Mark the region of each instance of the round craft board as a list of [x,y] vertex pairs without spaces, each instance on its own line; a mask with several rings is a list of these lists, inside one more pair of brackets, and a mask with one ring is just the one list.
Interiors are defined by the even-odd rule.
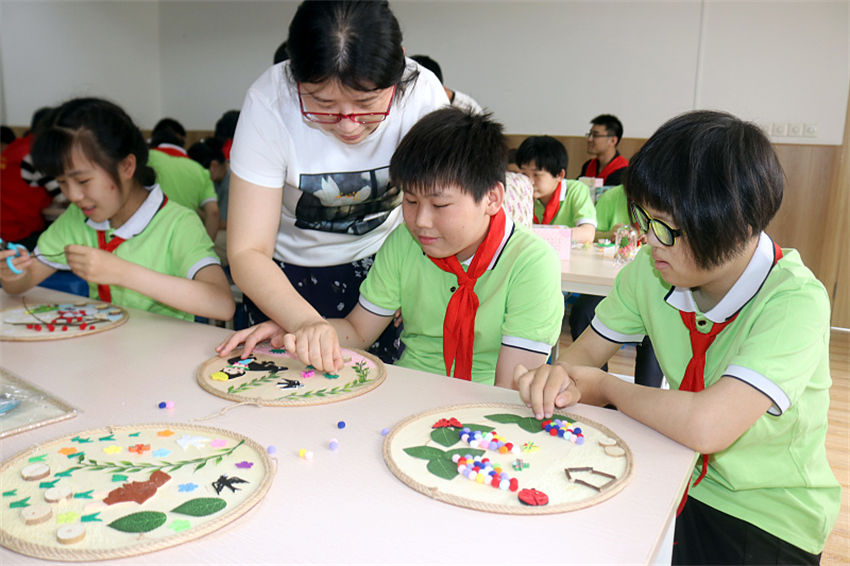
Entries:
[[[345,400],[367,393],[382,383],[387,375],[382,360],[362,351],[342,348],[344,367],[333,374],[337,376],[331,378],[324,372],[310,369],[297,359],[282,349],[273,349],[266,343],[257,346],[252,355],[244,361],[255,365],[255,369],[245,368],[237,361],[241,355],[241,349],[234,350],[227,358],[214,357],[202,364],[196,373],[196,378],[201,387],[212,394],[229,400],[275,406],[302,406],[323,404]],[[258,369],[264,363],[269,369]]]
[[[103,428],[69,435],[24,451],[5,462],[0,469],[0,545],[20,553],[43,559],[70,561],[89,561],[128,557],[175,546],[219,530],[251,509],[268,491],[273,475],[272,463],[262,446],[236,433],[216,428],[168,423]],[[154,482],[161,483],[145,502],[125,501],[108,504],[104,502],[117,489],[130,482]],[[85,536],[78,542],[65,544],[58,541],[62,529],[77,529],[85,527]],[[50,518],[38,524],[26,525],[24,513],[39,513],[46,505],[50,510]],[[23,470],[31,472],[40,464],[46,464],[51,471],[44,478],[27,481],[22,478]],[[71,494],[57,502],[49,502],[58,489]],[[223,475],[236,491],[219,482]],[[156,474],[163,472],[171,477],[164,482]]]
[[[0,341],[37,341],[66,339],[95,334],[116,328],[127,322],[129,314],[123,307],[96,300],[82,298],[78,301],[53,304],[46,303],[34,304],[23,303],[21,306],[8,308],[0,312]],[[56,323],[52,332],[47,326],[57,319],[59,310],[70,314],[68,316],[83,316],[83,322],[87,322],[87,327],[81,331],[78,321],[71,324]],[[41,330],[27,328],[27,324],[40,325]],[[61,330],[63,325],[68,327],[66,331]]]
[[[550,436],[529,413],[525,406],[506,404],[469,404],[438,408],[415,415],[396,425],[384,440],[383,451],[385,461],[394,475],[411,488],[437,500],[463,507],[487,512],[524,515],[550,514],[577,510],[598,504],[622,491],[633,473],[633,459],[631,451],[624,441],[604,425],[570,413],[560,412],[553,418],[566,417],[575,421],[584,435],[584,444],[578,445],[562,438]],[[546,494],[549,500],[547,505],[529,506],[519,500],[518,493],[479,484],[460,475],[447,479],[429,471],[429,466],[449,470],[457,470],[449,455],[442,456],[433,451],[471,453],[468,443],[459,440],[452,442],[459,429],[453,428],[433,429],[433,425],[441,419],[457,418],[464,426],[481,425],[492,427],[508,442],[521,446],[529,442],[537,446],[537,451],[502,454],[486,449],[482,455],[501,467],[509,476],[518,480],[519,489],[535,489]],[[568,480],[564,468],[587,468],[613,475],[615,479],[585,471],[572,472],[571,477],[602,487],[600,491]],[[519,458],[529,466],[517,472],[512,465]],[[486,418],[493,415],[502,415],[501,422]],[[433,465],[431,459],[440,460],[450,459]]]

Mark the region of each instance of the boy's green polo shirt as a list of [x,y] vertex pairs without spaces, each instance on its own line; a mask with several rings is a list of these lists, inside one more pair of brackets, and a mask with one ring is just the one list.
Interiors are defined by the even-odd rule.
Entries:
[[[170,200],[162,208],[163,195],[158,186],[154,186],[140,208],[118,229],[110,229],[108,220],[98,224],[88,219],[76,205],[72,204],[40,237],[34,253],[47,255],[38,259],[54,269],[69,270],[63,252],[67,244],[79,244],[98,248],[97,230],[106,230],[108,240],[117,235],[125,239],[113,252],[118,257],[165,274],[193,279],[199,270],[209,265],[221,265],[213,249],[213,245],[197,214]],[[111,285],[112,302],[122,306],[144,310],[192,321],[194,316],[154,300],[147,296],[121,286]],[[90,298],[98,298],[97,285],[89,282]]]
[[202,166],[188,157],[176,157],[157,150],[153,149],[149,152],[148,164],[156,171],[156,181],[167,196],[175,202],[191,210],[200,210],[207,202],[217,202],[217,195],[208,171]]
[[[698,311],[689,289],[672,288],[655,272],[648,245],[619,273],[612,293],[597,307],[592,327],[603,337],[616,342],[636,342],[648,333],[654,345],[658,361],[673,390],[679,387],[691,354],[689,335],[678,311],[695,312],[698,328],[726,320],[739,311],[738,317],[720,332],[706,354],[705,385],[710,386],[724,376],[736,378],[759,390],[773,401],[773,406],[728,448],[710,456],[707,475],[689,494],[714,508],[748,522],[808,552],[820,553],[835,522],[840,505],[840,487],[828,464],[825,451],[830,379],[828,354],[830,309],[826,290],[801,261],[796,250],[783,250],[784,257],[774,266],[773,242],[762,233],[757,250],[741,277],[723,299],[706,314]],[[699,460],[691,481],[697,478],[702,464]]]
[[629,216],[627,199],[623,185],[617,185],[604,192],[598,199],[596,203],[597,232],[607,232],[612,230],[615,225],[622,224],[629,225],[631,221]]
[[[584,224],[591,224],[596,226],[596,211],[587,186],[579,181],[563,179],[561,185],[559,210],[549,224],[575,227]],[[539,199],[534,199],[534,217],[542,222],[545,206]]]
[[[473,354],[472,381],[494,384],[497,357],[502,345],[524,349],[548,355],[559,338],[563,313],[563,298],[560,288],[560,261],[552,248],[528,229],[507,220],[505,240],[487,271],[476,282],[475,291],[479,299],[479,307],[476,315]],[[404,223],[391,233],[377,253],[374,263],[360,289],[360,305],[376,315],[390,316],[400,307],[404,323],[401,339],[406,347],[398,365],[441,375],[446,374],[443,353],[443,324],[447,306],[458,279],[436,266],[424,253]]]

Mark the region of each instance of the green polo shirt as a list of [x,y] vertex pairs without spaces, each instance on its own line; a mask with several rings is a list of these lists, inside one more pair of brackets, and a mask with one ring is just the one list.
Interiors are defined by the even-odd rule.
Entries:
[[[598,305],[592,327],[605,338],[617,342],[634,342],[649,334],[660,365],[673,390],[679,387],[691,355],[690,338],[679,311],[695,312],[698,328],[708,331],[713,323],[725,321],[739,311],[737,318],[720,332],[706,354],[705,379],[706,388],[727,375],[753,386],[773,401],[773,406],[728,448],[710,456],[707,475],[697,486],[690,489],[691,496],[723,512],[742,519],[810,553],[820,553],[836,519],[840,505],[840,487],[828,464],[825,449],[830,379],[828,354],[830,310],[828,295],[822,285],[802,263],[796,250],[783,250],[784,257],[774,266],[773,242],[763,233],[756,251],[744,273],[717,306],[706,313],[699,312],[689,289],[671,288],[653,268],[649,246],[643,246],[636,258],[619,272],[613,292]],[[692,483],[700,475],[701,459],[693,472]]]
[[157,178],[156,180],[164,193],[173,201],[195,211],[202,209],[206,203],[218,201],[214,186],[208,171],[195,161],[187,157],[176,157],[152,148],[149,153],[148,164],[155,170]]
[[629,216],[627,199],[623,185],[617,185],[604,192],[599,198],[596,203],[597,232],[607,232],[612,230],[615,225],[622,224],[629,225],[631,221]]
[[[72,204],[39,238],[35,253],[47,256],[37,258],[54,269],[69,270],[63,253],[65,245],[78,244],[98,248],[97,230],[106,230],[107,242],[117,235],[126,239],[112,252],[118,257],[165,274],[193,279],[199,270],[209,265],[221,265],[213,249],[213,245],[197,214],[170,200],[160,209],[164,194],[155,185],[140,208],[119,229],[112,229],[107,221],[96,223],[88,219],[76,205]],[[188,320],[195,320],[193,315],[173,308],[132,290],[112,284],[111,289],[112,302],[122,306],[144,310]],[[89,282],[90,298],[98,299],[97,285]]]
[[[579,181],[563,179],[561,185],[559,210],[549,224],[575,227],[584,224],[591,224],[596,226],[596,211],[587,186]],[[538,199],[534,199],[534,217],[542,222],[545,205]]]
[[[475,320],[472,375],[472,381],[494,384],[497,359],[502,345],[524,349],[548,355],[559,338],[563,313],[563,298],[560,288],[560,261],[551,247],[525,227],[513,224],[508,218],[506,229],[506,238],[487,271],[476,282],[475,289],[479,302]],[[390,234],[376,255],[375,261],[360,289],[360,304],[369,311],[382,316],[392,316],[396,309],[401,308],[404,324],[401,338],[406,347],[398,365],[441,375],[446,374],[443,352],[443,324],[447,305],[457,284],[457,277],[440,269],[426,255],[403,223]]]

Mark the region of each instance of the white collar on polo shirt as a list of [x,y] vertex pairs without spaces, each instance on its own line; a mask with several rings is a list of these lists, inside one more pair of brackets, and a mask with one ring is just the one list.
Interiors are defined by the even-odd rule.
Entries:
[[[736,313],[758,293],[773,268],[775,251],[773,241],[762,231],[755,251],[745,270],[732,287],[717,305],[703,315],[714,323],[724,322]],[[682,287],[673,287],[665,301],[682,312],[699,312],[690,288]]]
[[[488,271],[493,269],[501,255],[508,241],[513,233],[514,225],[514,221],[505,213],[505,225],[503,238],[487,269]],[[465,261],[460,264],[468,268],[475,254],[472,255]]]
[[[137,210],[123,225],[116,229],[113,235],[121,238],[127,240],[141,233],[149,224],[161,206],[164,198],[164,196],[158,184],[149,187],[145,187],[149,192],[148,196]],[[90,219],[86,221],[87,225],[97,231],[108,231],[110,228],[109,220],[95,223]]]

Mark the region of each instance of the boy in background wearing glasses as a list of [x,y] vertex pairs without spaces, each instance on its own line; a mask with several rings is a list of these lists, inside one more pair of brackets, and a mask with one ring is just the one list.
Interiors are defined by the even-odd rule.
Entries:
[[567,226],[572,228],[571,236],[572,240],[583,243],[593,242],[596,226],[596,212],[587,187],[579,181],[565,179],[568,162],[568,154],[562,143],[551,136],[530,136],[521,143],[516,153],[516,161],[522,173],[531,179],[533,187],[533,223],[538,224]]
[[619,154],[617,147],[623,135],[623,125],[615,115],[603,114],[591,119],[591,130],[586,134],[587,140],[587,153],[596,156],[582,164],[580,177],[591,177],[603,179],[603,186],[614,186],[623,184],[629,162]]
[[[507,144],[501,126],[486,115],[475,114],[451,106],[426,114],[402,139],[390,162],[389,174],[393,186],[401,188],[404,223],[391,233],[381,247],[361,288],[359,302],[346,318],[327,321],[336,329],[342,346],[361,348],[369,345],[390,324],[397,309],[401,309],[405,323],[401,337],[406,346],[398,365],[467,380],[512,388],[516,364],[544,364],[559,335],[564,306],[560,289],[560,261],[551,247],[525,227],[514,224],[503,209]],[[272,322],[238,332],[218,350],[223,356],[244,340],[243,356],[264,338],[297,354],[300,359],[323,371],[320,336],[299,330],[288,335]]]
[[[561,362],[527,372],[518,367],[515,386],[539,419],[572,403],[615,404],[619,410],[700,453],[688,493],[681,504],[675,530],[674,563],[742,564],[817,563],[840,507],[840,488],[824,455],[830,379],[828,353],[830,309],[827,293],[793,249],[782,250],[763,231],[782,203],[783,173],[769,141],[757,127],[724,113],[702,111],[683,114],[661,126],[632,160],[626,188],[634,218],[646,233],[647,246],[620,272],[613,292],[600,303],[591,327],[561,357]],[[611,357],[622,343],[639,340],[649,334],[670,387],[669,391],[628,384],[596,368]]]

